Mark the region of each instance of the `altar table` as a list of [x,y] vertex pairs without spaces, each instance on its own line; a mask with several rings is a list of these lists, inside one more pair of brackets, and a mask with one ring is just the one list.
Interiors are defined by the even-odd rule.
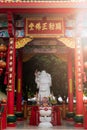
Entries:
[[[39,106],[32,106],[31,112],[31,116],[29,121],[29,125],[38,126],[40,122],[40,115]],[[61,112],[58,106],[51,106],[52,108],[51,121],[52,125],[54,126],[61,125]],[[45,108],[46,110],[46,107]]]

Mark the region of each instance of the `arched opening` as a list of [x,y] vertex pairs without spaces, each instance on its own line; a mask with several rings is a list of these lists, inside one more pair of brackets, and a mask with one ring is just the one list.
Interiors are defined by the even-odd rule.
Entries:
[[[68,83],[67,76],[67,62],[66,62],[61,59],[57,57],[53,54],[36,54],[36,55],[26,62],[23,63],[23,91],[29,92],[34,95],[36,91],[38,91],[35,81],[35,73],[36,69],[39,71],[45,70],[50,74],[51,74],[52,79],[51,94],[52,92],[57,99],[60,94],[62,98],[63,97],[66,96],[67,98],[68,88],[67,81]],[[26,92],[25,95],[27,95]]]

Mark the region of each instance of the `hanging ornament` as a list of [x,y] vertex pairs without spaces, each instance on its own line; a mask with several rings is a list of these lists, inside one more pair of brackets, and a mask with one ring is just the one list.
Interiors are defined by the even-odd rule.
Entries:
[[0,44],[0,52],[5,52],[7,49],[6,45],[2,44]]
[[6,62],[2,59],[6,57],[6,53],[7,49],[6,45],[3,44],[1,40],[0,44],[1,42],[0,47],[0,76],[3,72],[3,70],[6,66]]

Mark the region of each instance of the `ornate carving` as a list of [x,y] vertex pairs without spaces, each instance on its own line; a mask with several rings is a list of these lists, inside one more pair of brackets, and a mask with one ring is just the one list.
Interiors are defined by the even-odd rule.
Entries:
[[16,47],[17,49],[25,46],[27,43],[32,41],[34,39],[28,38],[18,38],[16,41]]

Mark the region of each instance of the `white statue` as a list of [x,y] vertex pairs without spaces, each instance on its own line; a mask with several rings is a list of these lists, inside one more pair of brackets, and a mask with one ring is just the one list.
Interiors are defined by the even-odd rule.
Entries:
[[40,118],[40,122],[38,126],[38,127],[43,128],[45,127],[48,128],[52,127],[51,119],[51,115],[52,111],[50,105],[49,107],[48,98],[50,95],[50,88],[52,84],[51,75],[49,74],[44,70],[40,72],[38,71],[36,71],[35,76],[35,81],[37,84],[37,88],[39,88],[38,98],[43,102],[42,106],[39,107]]
[[41,98],[45,97],[49,97],[50,95],[50,88],[52,84],[51,77],[51,75],[49,74],[44,70],[40,72],[39,71],[35,73],[35,77],[36,75],[35,80],[35,81],[37,84],[37,88],[39,88],[39,95],[38,93],[39,98],[43,99]]

